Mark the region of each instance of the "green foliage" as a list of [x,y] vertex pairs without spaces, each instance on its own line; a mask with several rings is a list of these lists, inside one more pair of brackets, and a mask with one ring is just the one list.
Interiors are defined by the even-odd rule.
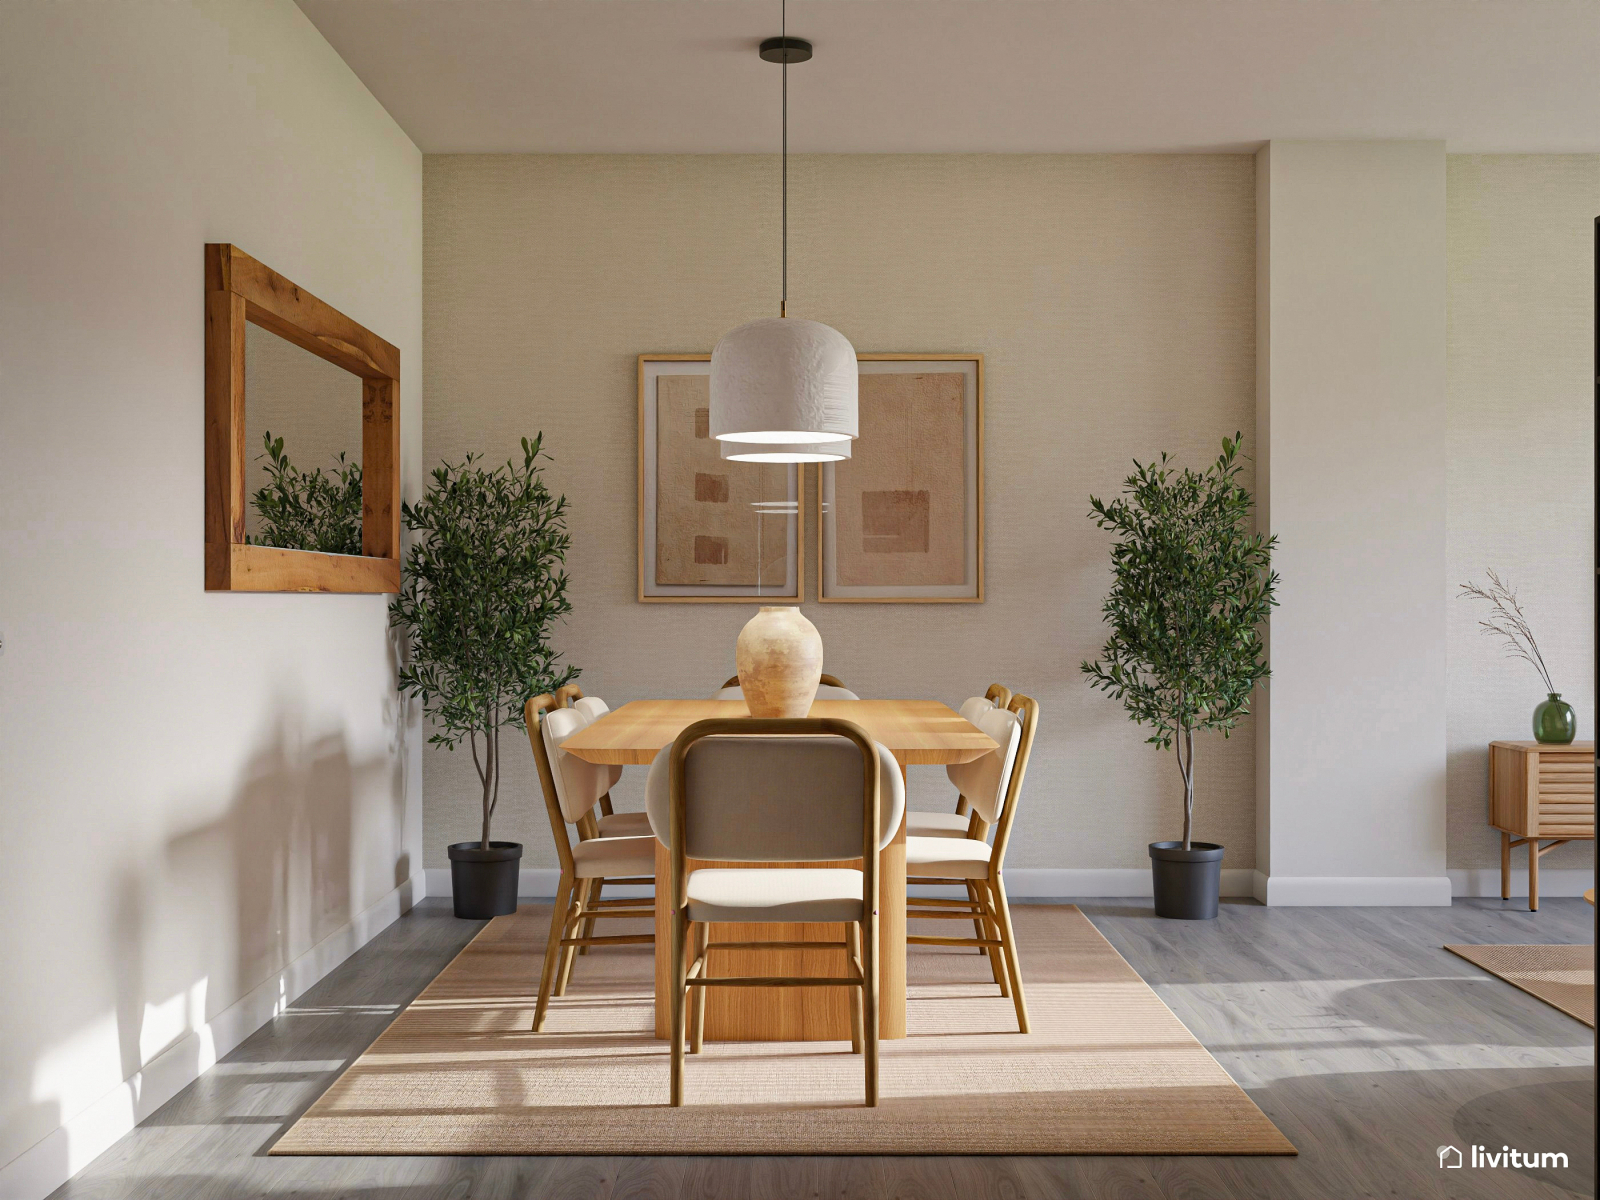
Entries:
[[362,554],[362,469],[360,463],[348,463],[342,452],[332,475],[324,475],[321,467],[306,473],[293,465],[284,450],[284,438],[274,439],[269,431],[264,434],[264,458],[268,460],[269,483],[255,492],[251,500],[262,521],[262,534],[250,540],[253,544],[337,554],[358,555]]
[[1184,849],[1190,848],[1193,800],[1193,732],[1220,729],[1226,736],[1247,712],[1255,685],[1269,677],[1260,628],[1274,604],[1278,577],[1269,567],[1274,541],[1250,530],[1253,498],[1237,478],[1243,467],[1238,455],[1242,434],[1223,441],[1223,452],[1205,471],[1177,470],[1164,453],[1159,463],[1135,464],[1120,497],[1108,503],[1092,497],[1090,519],[1118,536],[1112,551],[1114,583],[1102,609],[1111,633],[1099,660],[1080,664],[1094,687],[1121,701],[1132,719],[1153,729],[1147,741],[1164,750],[1175,747],[1185,790]]
[[404,524],[413,534],[400,593],[390,606],[391,624],[403,630],[410,643],[410,658],[399,674],[400,691],[420,697],[435,729],[429,742],[452,748],[468,740],[483,788],[482,846],[488,848],[499,783],[499,732],[504,727],[523,728],[523,705],[530,698],[568,683],[580,672],[558,665],[559,654],[550,646],[551,625],[571,611],[564,562],[571,540],[565,526],[566,498],[552,496],[537,464],[543,435],[521,441],[525,461],[487,471],[472,454],[461,464],[437,467],[424,499],[402,509]]

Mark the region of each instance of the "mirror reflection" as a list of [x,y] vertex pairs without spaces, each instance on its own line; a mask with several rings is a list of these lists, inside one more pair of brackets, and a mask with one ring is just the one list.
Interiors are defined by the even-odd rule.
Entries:
[[254,544],[339,554],[361,555],[362,515],[361,439],[363,386],[361,378],[262,327],[247,322],[245,344],[246,439],[246,539]]

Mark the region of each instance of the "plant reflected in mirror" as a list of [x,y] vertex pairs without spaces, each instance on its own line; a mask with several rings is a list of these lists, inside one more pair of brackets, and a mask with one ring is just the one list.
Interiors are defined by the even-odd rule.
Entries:
[[250,503],[259,523],[259,531],[245,539],[251,544],[350,555],[362,554],[362,464],[349,462],[341,451],[327,476],[319,466],[308,472],[294,466],[284,448],[284,437],[274,439],[270,429],[263,436],[264,451],[255,461],[265,461],[268,482],[254,493]]

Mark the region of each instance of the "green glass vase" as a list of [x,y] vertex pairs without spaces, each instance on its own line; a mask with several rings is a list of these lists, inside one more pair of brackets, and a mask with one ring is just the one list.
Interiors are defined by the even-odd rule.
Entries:
[[1533,716],[1533,730],[1536,741],[1546,744],[1569,744],[1575,739],[1576,723],[1574,711],[1570,705],[1563,701],[1559,693],[1550,693],[1547,699],[1536,706]]

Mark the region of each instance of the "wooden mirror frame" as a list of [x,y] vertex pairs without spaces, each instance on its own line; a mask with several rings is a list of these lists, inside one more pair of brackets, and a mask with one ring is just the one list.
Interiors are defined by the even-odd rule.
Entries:
[[[367,593],[395,593],[400,582],[399,350],[231,244],[213,243],[205,246],[205,586],[208,591]],[[342,555],[250,544],[245,541],[247,447],[245,413],[245,323],[251,322],[362,378],[362,556]]]

